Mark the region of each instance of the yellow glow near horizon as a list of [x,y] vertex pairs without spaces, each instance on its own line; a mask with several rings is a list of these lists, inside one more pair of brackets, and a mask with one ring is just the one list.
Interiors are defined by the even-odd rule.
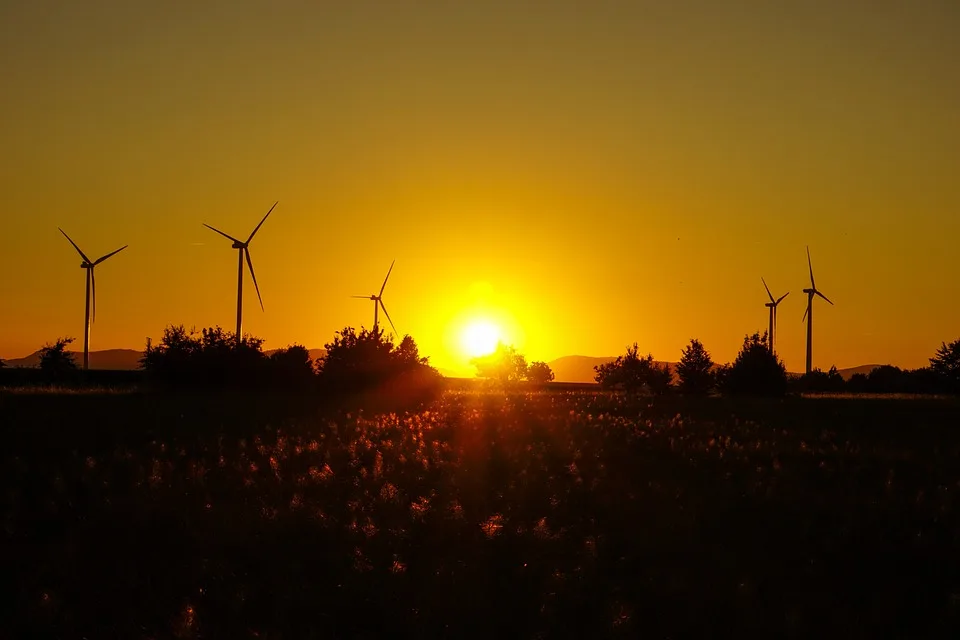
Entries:
[[460,340],[460,347],[467,356],[473,357],[485,355],[493,352],[502,338],[502,332],[498,326],[487,320],[477,320],[471,322],[463,329]]

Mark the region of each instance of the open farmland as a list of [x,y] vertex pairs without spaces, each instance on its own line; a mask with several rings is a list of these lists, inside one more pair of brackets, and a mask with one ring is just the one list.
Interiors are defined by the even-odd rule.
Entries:
[[423,412],[401,415],[328,412],[301,398],[120,393],[37,394],[25,392],[0,394],[2,500],[3,637],[247,638],[376,637],[622,637],[696,634],[920,636],[960,630],[960,407],[955,400],[823,398],[772,400],[637,398],[588,391],[534,392],[451,391]]

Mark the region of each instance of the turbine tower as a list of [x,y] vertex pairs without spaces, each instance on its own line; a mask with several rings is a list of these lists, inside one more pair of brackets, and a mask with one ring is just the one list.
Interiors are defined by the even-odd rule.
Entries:
[[812,370],[812,330],[813,300],[815,295],[819,296],[832,305],[834,304],[821,292],[816,287],[812,268],[812,264],[810,256],[809,247],[807,247],[808,264],[811,283],[810,288],[803,289],[803,292],[807,294],[808,300],[804,318],[807,323],[806,362],[806,373],[809,374]]
[[[89,259],[63,230],[58,227],[60,231],[77,251],[83,260],[80,267],[86,270],[86,290],[83,355],[83,370],[89,370],[89,343],[92,323],[95,319],[96,306],[95,287],[95,277],[94,268],[98,265],[127,247],[126,245],[93,261]],[[92,316],[91,313],[91,303],[92,305]]]
[[244,260],[246,260],[257,293],[262,311],[263,305],[249,250],[249,244],[279,202],[275,202],[274,204],[256,227],[245,242],[237,239],[205,223],[202,225],[234,242],[231,248],[238,249],[238,278],[237,301],[236,338],[238,346],[242,341],[242,305],[243,271]]
[[379,309],[382,309],[388,320],[396,335],[397,331],[382,301],[382,295],[395,263],[395,259],[391,264],[379,293],[366,296],[351,296],[354,298],[368,299],[374,302],[374,323],[373,328],[374,332],[378,332],[378,324],[379,320],[378,313]]
[[777,307],[789,294],[789,291],[776,300],[762,277],[761,279],[771,301],[764,305],[769,308],[769,318],[768,341],[770,353],[774,353],[775,343],[774,339],[776,327]]

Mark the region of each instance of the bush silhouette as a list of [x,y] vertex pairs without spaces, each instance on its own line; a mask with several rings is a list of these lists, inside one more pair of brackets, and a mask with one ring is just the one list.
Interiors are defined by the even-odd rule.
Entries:
[[656,364],[651,353],[644,357],[639,356],[637,342],[632,345],[628,346],[626,354],[618,356],[615,361],[593,367],[596,372],[595,379],[604,389],[619,388],[633,392],[639,391],[645,388],[651,393],[659,396],[671,390],[672,376],[667,366]]
[[852,393],[866,393],[869,389],[869,381],[867,375],[863,373],[856,373],[850,377],[850,379],[846,381],[846,391]]
[[906,385],[905,372],[898,367],[890,365],[883,365],[872,370],[867,376],[867,388],[869,392],[886,394],[889,393],[899,393],[903,392]]
[[469,362],[477,368],[476,376],[501,383],[513,383],[528,379],[528,367],[525,357],[516,351],[515,347],[498,342],[495,352],[474,358]]
[[797,382],[797,386],[801,391],[814,392],[826,392],[835,393],[845,391],[846,384],[843,378],[839,373],[836,367],[832,366],[828,372],[824,372],[819,368],[812,370],[809,374],[805,374],[800,377]]
[[334,340],[325,345],[326,355],[316,361],[321,389],[328,393],[357,395],[375,392],[385,402],[392,404],[400,400],[409,400],[415,402],[430,398],[440,390],[442,380],[440,374],[430,365],[428,357],[421,357],[414,339],[407,334],[397,346],[378,329],[371,331],[363,328],[358,332],[352,327],[347,327],[335,334]]
[[183,325],[167,326],[159,344],[154,347],[149,341],[140,362],[150,381],[170,386],[204,388],[249,388],[277,386],[277,382],[271,375],[270,362],[262,352],[263,339],[253,336],[247,336],[238,344],[234,334],[219,327],[205,328],[200,332],[193,330],[187,331]]
[[545,384],[554,380],[554,373],[550,367],[545,362],[539,361],[530,364],[527,370],[526,379],[533,384]]
[[52,344],[46,344],[39,350],[39,367],[42,375],[48,382],[61,381],[75,374],[78,370],[74,354],[66,349],[75,339],[71,337],[60,337]]
[[783,396],[787,389],[787,376],[784,364],[768,347],[767,334],[758,332],[745,337],[743,344],[734,362],[722,372],[722,391],[728,395]]
[[683,349],[681,358],[677,366],[678,386],[682,393],[692,395],[706,395],[712,390],[715,380],[713,372],[714,364],[709,354],[700,341],[692,338],[689,345]]
[[269,366],[272,382],[288,389],[308,389],[315,379],[315,364],[310,357],[309,350],[303,345],[296,344],[276,350],[269,357]]

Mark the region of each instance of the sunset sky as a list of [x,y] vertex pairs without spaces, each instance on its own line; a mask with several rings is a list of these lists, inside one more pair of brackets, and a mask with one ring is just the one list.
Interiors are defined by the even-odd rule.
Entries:
[[960,338],[960,5],[954,0],[768,0],[377,2],[276,1],[12,0],[0,3],[2,230],[0,240],[0,358],[21,357],[63,334],[82,338],[84,278],[77,255],[56,229],[60,225],[92,259],[128,243],[130,248],[97,268],[98,308],[91,349],[140,348],[170,323],[234,328],[237,253],[202,222],[244,239],[276,200],[279,204],[250,247],[266,310],[261,312],[248,278],[243,326],[275,348],[293,342],[319,348],[344,326],[372,325],[371,303],[348,296],[377,292],[392,259],[398,261],[383,299],[400,332],[411,334],[437,367],[468,372],[458,338],[469,321],[488,320],[533,361],[568,355],[616,355],[634,341],[659,359],[675,360],[690,337],[699,337],[719,362],[732,359],[745,333],[767,327],[763,276],[776,294],[791,292],[779,310],[779,350],[791,371],[803,369],[806,245],[810,245],[818,286],[837,305],[816,304],[814,366],[886,363],[921,367],[941,341]]

